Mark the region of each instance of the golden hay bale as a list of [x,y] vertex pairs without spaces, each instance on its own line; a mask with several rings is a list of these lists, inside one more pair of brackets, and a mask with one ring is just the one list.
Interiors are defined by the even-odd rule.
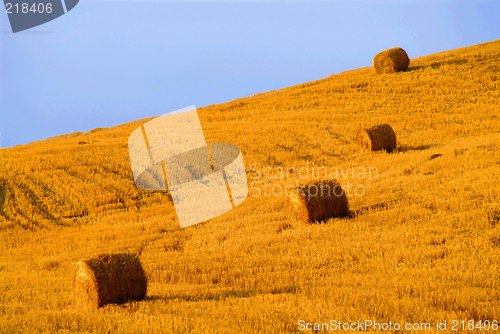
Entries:
[[308,223],[325,220],[329,218],[338,217],[348,217],[350,213],[348,206],[348,201],[345,192],[338,182],[334,179],[328,180],[318,180],[301,184],[287,192],[288,197],[288,201],[292,209],[294,218],[298,221]]
[[399,47],[395,47],[381,52],[376,55],[373,60],[373,65],[375,69],[378,74],[387,73],[392,73],[402,71],[408,68],[410,60],[407,54],[403,49]]
[[75,271],[73,281],[73,288],[78,306],[87,309],[96,309],[108,303],[115,303],[120,304],[130,300],[143,300],[147,291],[147,280],[141,264],[137,256],[130,254],[122,253],[120,254],[103,254],[91,259],[80,261],[75,264]]
[[386,124],[380,124],[367,129],[362,129],[358,131],[357,136],[357,142],[364,150],[368,151],[372,151],[385,150],[391,153],[396,147],[396,137],[395,133],[390,125]]

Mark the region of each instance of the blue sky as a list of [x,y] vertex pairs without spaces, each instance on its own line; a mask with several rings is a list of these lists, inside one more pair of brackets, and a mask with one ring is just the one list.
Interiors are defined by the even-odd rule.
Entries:
[[8,147],[66,133],[116,125],[134,120],[163,114],[191,105],[200,107],[232,100],[246,95],[285,87],[322,78],[343,71],[371,65],[373,56],[381,50],[395,46],[402,46],[412,58],[450,49],[500,39],[500,1],[417,1],[249,1],[199,2],[147,1],[114,1],[82,0],[73,10],[57,19],[24,32],[12,34],[6,13],[0,13],[0,147]]

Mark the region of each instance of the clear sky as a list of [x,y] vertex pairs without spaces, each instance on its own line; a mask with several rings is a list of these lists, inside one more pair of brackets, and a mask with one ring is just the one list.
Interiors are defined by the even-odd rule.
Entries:
[[218,1],[124,1],[80,0],[79,4],[70,12],[48,23],[16,34],[12,34],[5,11],[0,13],[0,147],[8,147],[62,134],[116,125],[134,120],[163,114],[191,105],[200,107],[232,100],[239,97],[315,80],[343,71],[371,65],[373,57],[379,51],[396,46],[402,46],[412,58],[450,49],[500,39],[500,0],[400,1]]

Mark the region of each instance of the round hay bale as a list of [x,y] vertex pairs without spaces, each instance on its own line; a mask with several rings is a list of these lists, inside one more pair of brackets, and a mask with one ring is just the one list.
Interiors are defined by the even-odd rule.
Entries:
[[395,47],[381,52],[376,55],[373,60],[373,65],[375,69],[378,74],[387,73],[392,73],[402,71],[407,69],[409,65],[410,60],[407,54],[403,49],[399,47]]
[[147,291],[147,281],[145,273],[137,256],[131,254],[121,253],[119,254],[103,254],[91,259],[80,261],[75,264],[75,271],[73,279],[73,287],[76,301],[79,307],[86,309],[96,309],[110,303],[115,303],[120,304],[130,300],[143,300]]
[[334,179],[328,180],[318,180],[301,184],[287,192],[288,197],[288,201],[292,209],[294,218],[300,222],[309,223],[321,221],[331,218],[338,217],[348,217],[350,213],[349,211],[348,202],[345,192],[339,183]]
[[362,129],[358,131],[357,136],[357,143],[366,151],[372,151],[385,150],[390,153],[396,148],[396,135],[392,128],[389,124],[380,124],[367,129]]

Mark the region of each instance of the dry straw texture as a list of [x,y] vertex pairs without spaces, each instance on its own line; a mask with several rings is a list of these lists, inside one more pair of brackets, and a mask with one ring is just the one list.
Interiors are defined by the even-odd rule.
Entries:
[[[298,319],[319,323],[329,321],[330,314],[348,314],[351,319],[412,319],[418,323],[439,319],[476,319],[476,323],[500,319],[500,164],[500,116],[492,102],[500,100],[500,41],[444,52],[415,60],[412,70],[399,75],[379,75],[370,67],[197,110],[208,143],[233,143],[241,148],[248,171],[250,196],[236,209],[205,224],[179,230],[175,209],[166,192],[139,190],[133,181],[127,144],[129,134],[150,118],[92,132],[70,134],[47,140],[0,149],[0,184],[5,184],[4,204],[0,214],[0,333],[249,333],[297,333]],[[60,296],[72,281],[65,274],[71,259],[84,259],[96,249],[109,254],[142,249],[140,259],[148,279],[148,297],[152,291],[156,298],[91,312],[76,313],[73,299]],[[283,197],[266,196],[298,178],[321,179],[331,175],[340,182],[356,215],[349,220],[333,219],[327,224],[302,224],[285,221],[292,211],[283,212]],[[345,139],[354,138],[359,129],[382,123],[389,123],[397,134],[397,155],[377,154],[358,154],[360,148]],[[372,168],[378,170],[370,177],[357,174]],[[363,197],[359,193],[358,183],[367,191]],[[278,175],[278,168],[283,167],[285,176]],[[297,175],[286,170],[295,166]]]
[[348,201],[344,190],[336,180],[332,179],[330,180],[318,180],[302,184],[288,192],[288,200],[293,212],[295,219],[300,222],[309,223],[320,221],[335,217],[345,217],[349,216],[349,212]]
[[407,54],[403,49],[399,47],[395,47],[381,52],[376,55],[373,60],[373,65],[377,73],[381,74],[384,73],[392,73],[402,71],[408,68],[410,60]]
[[380,124],[367,129],[362,129],[358,131],[357,136],[357,143],[364,149],[362,150],[371,151],[385,150],[391,153],[396,147],[396,135],[391,126],[387,124]]
[[137,256],[130,254],[121,253],[119,254],[103,254],[91,259],[86,260],[75,263],[75,272],[73,282],[73,286],[76,300],[79,307],[86,309],[95,309],[110,303],[123,303],[129,300],[140,300],[144,299],[147,289],[147,282],[145,274],[141,264]]

